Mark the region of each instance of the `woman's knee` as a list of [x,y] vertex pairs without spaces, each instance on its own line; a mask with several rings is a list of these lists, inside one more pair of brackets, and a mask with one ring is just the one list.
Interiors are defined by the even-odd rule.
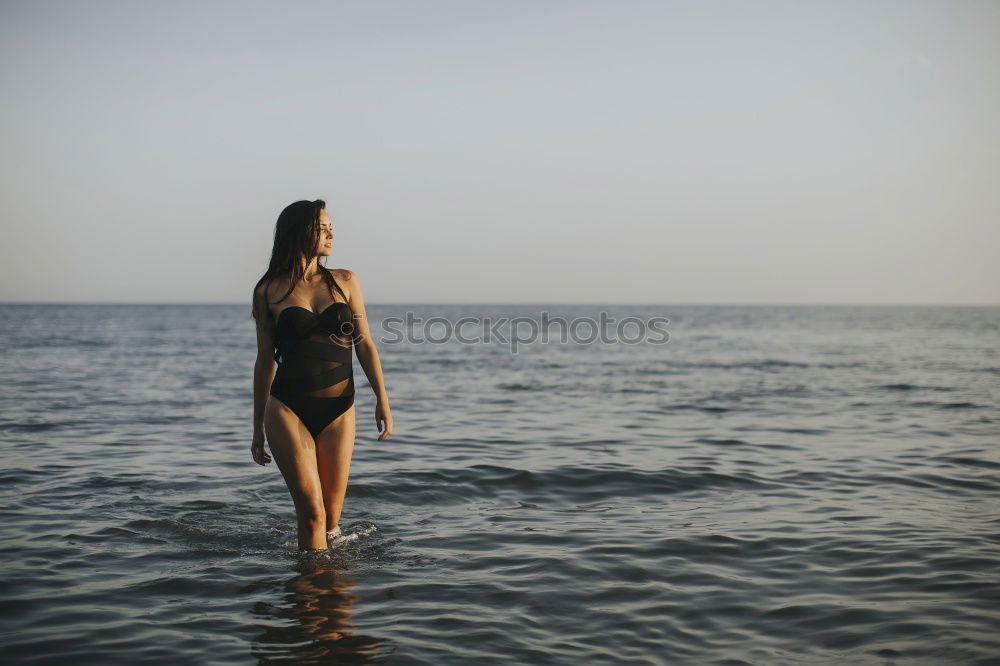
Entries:
[[325,524],[326,516],[326,511],[322,501],[318,503],[312,501],[303,503],[298,508],[298,516],[300,520],[306,523]]

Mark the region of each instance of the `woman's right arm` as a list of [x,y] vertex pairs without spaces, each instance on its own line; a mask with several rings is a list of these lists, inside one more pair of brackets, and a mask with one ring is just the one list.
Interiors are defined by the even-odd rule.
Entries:
[[253,431],[255,439],[258,435],[263,435],[263,424],[264,410],[275,371],[274,349],[275,329],[273,318],[267,303],[266,284],[261,284],[257,289],[254,295],[254,308],[257,337],[257,355],[254,367],[253,394]]

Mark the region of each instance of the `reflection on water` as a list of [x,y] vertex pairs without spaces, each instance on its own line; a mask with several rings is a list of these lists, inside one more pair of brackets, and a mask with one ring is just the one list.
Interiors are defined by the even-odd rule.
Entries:
[[372,664],[385,642],[380,638],[360,632],[352,621],[361,597],[356,579],[342,571],[342,567],[326,552],[302,554],[292,568],[295,574],[283,581],[273,583],[275,603],[258,602],[253,605],[252,612],[260,629],[251,646],[251,654],[263,663],[278,662],[308,663],[321,662],[343,664]]

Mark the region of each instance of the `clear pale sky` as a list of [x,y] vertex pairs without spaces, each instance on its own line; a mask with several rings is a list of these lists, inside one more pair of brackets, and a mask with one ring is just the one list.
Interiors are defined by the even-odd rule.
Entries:
[[243,302],[266,267],[277,213],[294,200],[326,198],[337,238],[328,265],[356,270],[370,303],[1000,303],[1000,3],[985,1],[742,2],[433,0],[332,2],[5,2],[0,3],[0,83],[2,90],[0,301]]

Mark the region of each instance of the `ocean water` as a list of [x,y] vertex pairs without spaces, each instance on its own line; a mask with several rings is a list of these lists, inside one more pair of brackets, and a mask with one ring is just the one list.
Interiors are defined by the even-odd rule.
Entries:
[[275,464],[260,468],[249,457],[254,330],[246,305],[1,305],[0,412],[2,518],[0,659],[5,664],[276,663],[399,664],[998,664],[1000,655],[1000,308],[924,307],[470,306],[368,306],[372,325],[409,311],[424,317],[566,316],[668,317],[667,344],[547,342],[526,345],[396,342],[379,344],[395,422],[392,438],[377,442],[372,394],[356,359],[358,434],[341,527],[359,538],[330,552],[300,553],[283,541],[296,528],[291,500]]

